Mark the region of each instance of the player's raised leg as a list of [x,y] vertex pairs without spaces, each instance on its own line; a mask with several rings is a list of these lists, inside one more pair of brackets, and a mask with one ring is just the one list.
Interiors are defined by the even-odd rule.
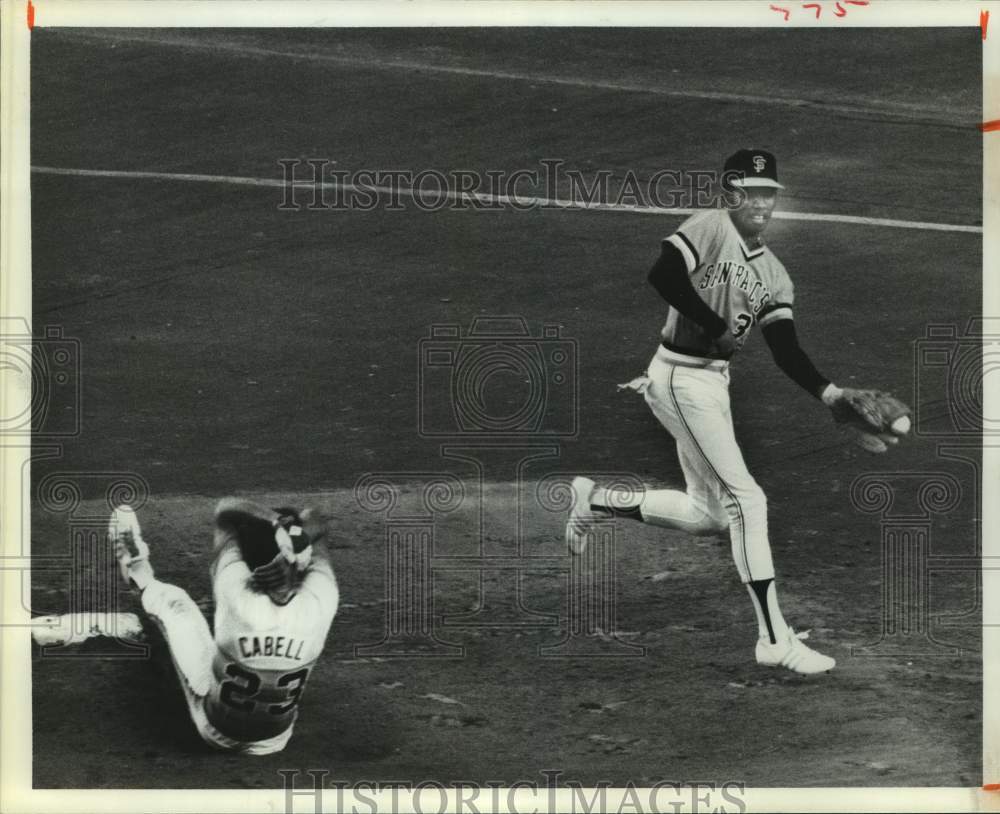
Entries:
[[156,577],[149,559],[149,548],[143,538],[140,526],[135,512],[129,505],[124,504],[114,509],[109,520],[109,537],[114,547],[114,552],[124,581],[133,588],[141,591]]
[[123,579],[140,594],[143,609],[162,631],[174,664],[187,691],[198,697],[206,696],[214,679],[211,667],[216,647],[204,615],[186,592],[177,586],[162,582],[156,578],[150,559],[150,549],[143,537],[136,513],[127,504],[114,509],[109,524],[109,533]]
[[588,537],[598,519],[614,517],[634,520],[662,527],[676,529],[698,536],[723,533],[729,529],[729,519],[724,509],[707,489],[696,480],[688,479],[688,491],[665,489],[645,489],[640,491],[598,486],[590,478],[578,477],[572,482],[573,502],[566,529],[566,541],[571,551],[578,555],[585,550]]
[[703,536],[727,532],[729,528],[729,517],[711,489],[707,488],[684,445],[678,444],[677,449],[686,484],[686,490],[664,489],[646,489],[639,493],[621,489],[595,487],[591,497],[592,509],[612,516],[638,520],[652,525],[681,530],[696,536]]
[[585,550],[588,533],[598,519],[611,517],[634,520],[661,527],[675,529],[697,536],[725,533],[729,528],[729,517],[711,489],[707,488],[684,445],[677,443],[678,456],[685,476],[686,490],[645,488],[641,490],[598,486],[591,478],[576,477],[572,483],[573,503],[566,529],[566,539],[571,551],[578,554]]

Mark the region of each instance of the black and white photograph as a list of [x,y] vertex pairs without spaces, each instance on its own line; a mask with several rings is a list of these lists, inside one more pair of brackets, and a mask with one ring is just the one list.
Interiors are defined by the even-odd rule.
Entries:
[[28,2],[4,7],[3,238],[0,447],[3,463],[3,811],[969,811],[990,809],[1000,791],[990,687],[996,466],[996,382],[1000,305],[991,275],[1000,103],[992,97],[1000,5],[862,0],[718,3]]

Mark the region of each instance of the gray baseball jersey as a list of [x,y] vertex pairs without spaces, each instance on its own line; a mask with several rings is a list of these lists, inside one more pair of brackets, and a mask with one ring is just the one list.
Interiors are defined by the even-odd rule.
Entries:
[[[783,265],[766,246],[747,247],[725,209],[713,209],[699,212],[687,219],[666,241],[678,249],[683,257],[692,283],[699,296],[726,321],[737,342],[737,349],[741,348],[755,323],[762,327],[775,320],[792,317],[793,285]],[[660,337],[671,347],[684,352],[707,357],[716,356],[713,343],[700,326],[671,307]]]

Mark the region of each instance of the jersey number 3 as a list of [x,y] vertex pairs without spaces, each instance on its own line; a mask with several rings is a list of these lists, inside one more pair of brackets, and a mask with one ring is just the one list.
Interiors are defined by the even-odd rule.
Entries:
[[747,313],[743,312],[737,315],[737,325],[733,332],[733,337],[738,339],[744,335],[752,323],[752,316]]
[[[253,699],[261,689],[262,680],[259,675],[234,663],[226,665],[225,672],[231,678],[222,683],[220,690],[220,700],[229,707],[249,714],[253,713],[258,703]],[[274,715],[283,715],[294,709],[298,702],[309,674],[309,668],[304,668],[280,676],[275,683],[276,689],[285,691],[285,703],[268,704],[267,713]]]

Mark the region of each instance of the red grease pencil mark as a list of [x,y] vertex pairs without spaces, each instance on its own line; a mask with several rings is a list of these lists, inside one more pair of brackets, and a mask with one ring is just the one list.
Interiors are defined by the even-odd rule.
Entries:
[[987,37],[987,31],[989,19],[990,10],[982,10],[980,17],[980,22],[982,34],[982,40],[985,41]]
[[[983,122],[978,128],[983,132],[987,132],[1000,131],[1000,119]],[[1000,784],[997,784],[999,789],[1000,788]]]
[[28,0],[26,13],[27,15],[27,25],[29,30],[32,30],[34,26],[35,11],[32,1]]
[[[869,0],[835,0],[833,13],[834,17],[838,19],[844,18],[848,13],[845,5],[865,6],[869,5]],[[811,9],[814,13],[815,19],[820,20],[823,10],[823,4],[819,2],[808,2],[800,4],[800,7],[803,11]],[[768,9],[782,14],[785,22],[788,22],[791,14],[790,9],[781,7],[771,4]]]
[[1000,790],[1000,783],[992,783],[990,784],[984,784],[981,788],[985,791],[996,791]]

